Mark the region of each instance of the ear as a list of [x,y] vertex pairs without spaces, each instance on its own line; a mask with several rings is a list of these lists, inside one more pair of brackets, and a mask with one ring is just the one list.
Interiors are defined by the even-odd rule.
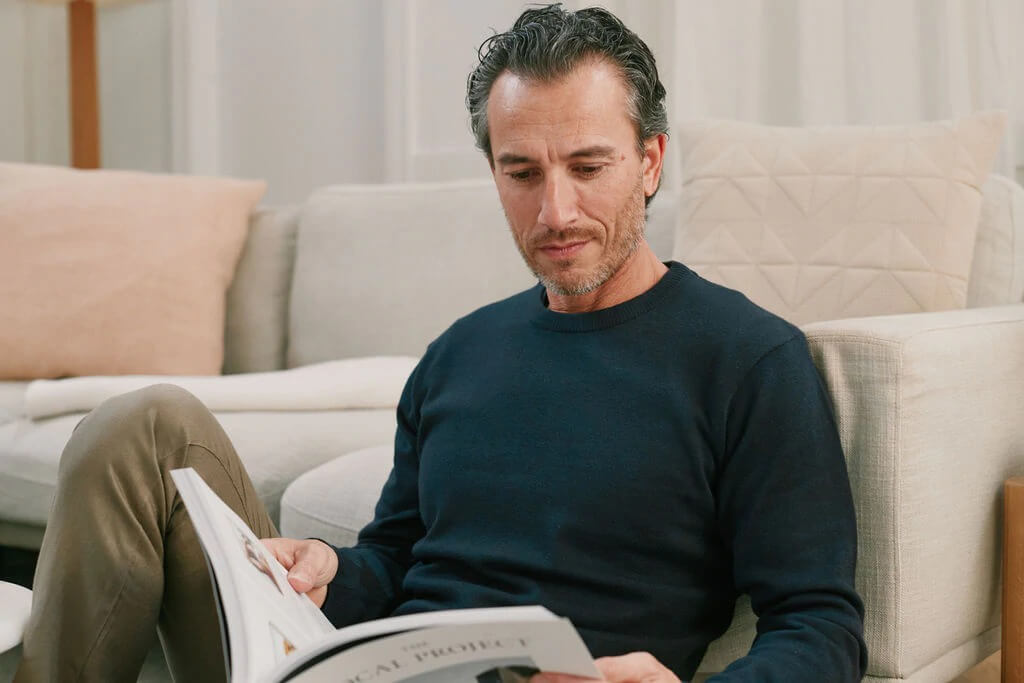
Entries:
[[645,140],[644,154],[642,162],[643,182],[645,196],[649,197],[653,195],[658,188],[662,171],[665,151],[668,137],[664,132]]

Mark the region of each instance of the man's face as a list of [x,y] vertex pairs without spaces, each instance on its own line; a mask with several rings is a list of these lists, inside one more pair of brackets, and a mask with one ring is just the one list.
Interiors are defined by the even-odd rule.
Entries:
[[650,159],[637,153],[635,128],[627,113],[627,89],[617,69],[605,61],[584,61],[562,80],[548,83],[532,82],[506,71],[493,83],[487,108],[493,164],[492,171],[510,228],[526,263],[549,291],[566,297],[590,293],[605,283],[632,255],[643,238],[645,196],[656,190],[657,174],[649,172]]

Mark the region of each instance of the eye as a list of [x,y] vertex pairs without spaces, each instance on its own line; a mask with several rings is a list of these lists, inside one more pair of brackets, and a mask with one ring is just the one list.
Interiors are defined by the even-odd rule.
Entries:
[[593,177],[600,173],[603,169],[603,166],[599,165],[583,165],[576,168],[578,174],[584,177]]
[[518,171],[508,172],[507,175],[514,180],[520,182],[524,182],[530,180],[533,175],[533,170],[522,170]]

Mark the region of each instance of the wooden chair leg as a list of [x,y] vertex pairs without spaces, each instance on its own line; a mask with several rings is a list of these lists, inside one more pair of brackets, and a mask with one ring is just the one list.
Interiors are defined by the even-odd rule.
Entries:
[[1001,679],[1003,683],[1024,683],[1024,476],[1006,480],[1004,487],[1004,519],[1002,629]]

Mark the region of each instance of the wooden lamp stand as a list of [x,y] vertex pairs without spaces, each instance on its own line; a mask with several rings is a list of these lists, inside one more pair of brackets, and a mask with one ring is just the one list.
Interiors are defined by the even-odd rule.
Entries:
[[96,52],[95,7],[89,0],[72,0],[67,4],[68,14],[70,93],[71,151],[72,166],[84,169],[92,169],[100,167],[100,128]]

